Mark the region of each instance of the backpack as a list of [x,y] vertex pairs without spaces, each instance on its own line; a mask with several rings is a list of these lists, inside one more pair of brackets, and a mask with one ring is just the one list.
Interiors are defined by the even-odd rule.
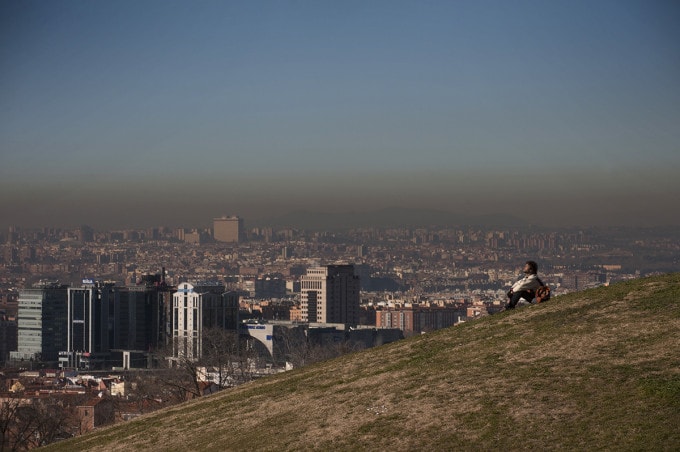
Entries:
[[545,285],[540,286],[536,291],[535,297],[536,303],[539,303],[544,302],[549,300],[551,292],[549,286]]

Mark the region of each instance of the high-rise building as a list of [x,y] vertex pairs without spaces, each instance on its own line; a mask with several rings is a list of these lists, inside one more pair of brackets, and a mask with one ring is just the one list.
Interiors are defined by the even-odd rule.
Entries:
[[286,294],[286,280],[276,275],[268,275],[256,278],[254,282],[255,292],[255,298],[261,299],[284,298]]
[[47,365],[58,365],[63,368],[100,369],[120,365],[120,352],[150,352],[169,344],[172,337],[171,321],[172,317],[171,305],[173,288],[166,284],[163,275],[144,275],[141,285],[119,287],[112,283],[104,283],[90,279],[84,279],[81,287],[71,287],[54,283],[43,284],[37,287],[20,291],[18,302],[18,337],[16,349],[10,352],[10,359],[16,361],[40,361]]
[[238,326],[239,297],[237,292],[225,292],[225,286],[218,284],[200,284],[195,286],[189,283],[181,283],[173,296],[172,307],[173,305],[172,321],[173,357],[194,360],[202,357],[202,350],[203,332],[209,328],[215,328],[236,331]]
[[[144,302],[147,307],[144,312],[146,316],[144,323],[146,330],[145,336],[148,341],[147,345],[142,350],[156,350],[170,344],[172,337],[172,327],[171,323],[172,315],[172,298],[176,288],[166,283],[165,276],[165,266],[160,274],[149,274],[142,276],[141,284],[143,284],[145,288]],[[135,323],[140,324],[138,317]]]
[[183,283],[178,286],[178,290],[173,295],[173,357],[177,358],[196,359],[200,357],[201,310],[200,295],[194,291],[194,286],[188,283]]
[[243,219],[236,216],[224,217],[213,219],[213,239],[219,242],[238,243],[243,241],[244,232],[243,227]]
[[17,322],[14,320],[8,320],[5,315],[0,315],[0,366],[3,366],[4,362],[8,360],[11,352],[17,348]]
[[18,314],[17,319],[18,329],[17,350],[10,353],[11,360],[38,361],[49,363],[56,363],[59,356],[59,351],[66,349],[67,341],[67,335],[65,327],[67,322],[68,286],[50,283],[30,289],[24,289],[20,291],[18,301]]
[[114,289],[113,284],[103,284],[90,280],[83,280],[83,286],[68,288],[67,319],[66,325],[67,335],[67,345],[60,353],[60,367],[92,369],[105,367],[107,359],[109,358],[112,342],[114,318],[113,314],[114,302]]
[[129,286],[116,286],[112,283],[103,283],[91,280],[83,280],[83,287],[68,288],[68,313],[65,325],[68,334],[67,345],[60,354],[60,367],[98,369],[119,366],[125,354],[133,352],[140,354],[156,350],[169,342],[171,331],[165,328],[168,323],[171,288],[166,285],[161,275],[144,275],[141,285]]
[[218,282],[201,282],[194,285],[194,291],[200,295],[201,307],[201,325],[203,329],[211,328],[215,328],[236,330],[237,325],[238,305],[238,295],[234,292],[225,292],[225,286]]
[[360,278],[354,274],[354,265],[329,265],[320,267],[314,267],[307,269],[307,273],[301,279],[301,297],[302,317],[303,321],[323,323],[341,323],[351,325],[358,325],[359,317],[360,295]]
[[128,286],[116,288],[114,292],[114,316],[112,340],[111,348],[126,350],[147,351],[154,348],[154,330],[158,328],[153,319],[157,309],[156,291],[146,286]]

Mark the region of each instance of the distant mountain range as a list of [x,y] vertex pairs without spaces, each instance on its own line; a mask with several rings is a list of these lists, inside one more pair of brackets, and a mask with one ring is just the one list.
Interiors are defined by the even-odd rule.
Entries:
[[496,214],[473,216],[463,215],[458,213],[427,209],[390,207],[378,210],[359,212],[320,212],[302,211],[292,212],[284,215],[251,222],[254,226],[263,225],[312,230],[341,230],[355,228],[370,228],[403,227],[412,228],[434,226],[440,227],[449,226],[461,226],[465,225],[518,227],[528,225],[525,221],[513,216]]

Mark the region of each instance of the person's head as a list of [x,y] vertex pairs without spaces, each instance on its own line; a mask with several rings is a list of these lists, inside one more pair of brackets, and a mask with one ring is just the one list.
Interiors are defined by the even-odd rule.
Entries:
[[537,269],[538,267],[536,262],[534,261],[528,260],[530,261],[526,261],[523,271],[524,273],[531,274],[537,274]]

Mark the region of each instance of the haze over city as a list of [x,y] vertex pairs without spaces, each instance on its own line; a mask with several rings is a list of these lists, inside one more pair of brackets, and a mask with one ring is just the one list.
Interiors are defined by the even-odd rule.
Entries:
[[253,221],[298,212],[365,212],[391,207],[432,209],[464,216],[501,215],[547,226],[572,225],[680,226],[680,178],[680,3],[673,1],[544,2],[540,1],[373,2],[67,1],[4,1],[0,12],[0,227],[91,225],[98,228],[162,225],[207,226],[213,217],[232,213]]

